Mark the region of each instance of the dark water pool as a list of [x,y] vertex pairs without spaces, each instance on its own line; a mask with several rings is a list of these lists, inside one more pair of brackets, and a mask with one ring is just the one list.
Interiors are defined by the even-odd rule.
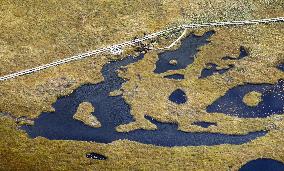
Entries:
[[234,67],[234,65],[228,65],[228,68],[221,69],[217,70],[218,65],[217,65],[213,63],[208,63],[207,65],[211,67],[209,69],[205,68],[202,70],[201,75],[199,78],[202,79],[210,76],[216,73],[223,74],[225,73]]
[[178,89],[171,93],[170,97],[169,95],[169,100],[177,104],[182,104],[186,102],[187,101],[187,97],[184,91],[180,89]]
[[107,158],[107,157],[101,154],[99,154],[94,152],[90,152],[92,153],[87,153],[86,156],[87,158],[99,160],[106,160]]
[[[228,67],[226,68],[217,70],[218,65],[217,65],[213,63],[208,63],[207,66],[211,67],[209,68],[204,68],[201,73],[201,76],[198,78],[202,79],[210,76],[216,73],[221,74],[223,74],[232,69],[235,66],[232,64],[228,65]],[[249,55],[245,48],[242,45],[240,48],[240,52],[238,57],[236,58],[228,56],[223,57],[222,60],[239,60],[244,58],[248,56]]]
[[[250,133],[246,135],[230,135],[214,133],[188,133],[177,130],[178,126],[176,124],[168,123],[162,123],[148,116],[144,117],[147,119],[158,127],[158,129],[150,131],[144,130],[137,130],[124,133],[115,131],[115,128],[119,125],[128,123],[134,121],[134,120],[130,112],[130,107],[125,101],[122,96],[109,96],[109,93],[120,88],[122,84],[126,81],[119,77],[115,71],[119,70],[123,66],[139,61],[144,57],[144,53],[136,57],[129,56],[119,61],[114,61],[103,66],[102,71],[101,71],[104,78],[104,81],[97,84],[92,84],[84,85],[78,88],[72,93],[70,95],[59,98],[53,105],[55,112],[44,112],[36,119],[33,126],[26,125],[21,127],[33,138],[40,136],[53,140],[71,140],[94,141],[100,143],[110,143],[116,140],[122,139],[126,139],[146,144],[151,144],[161,146],[166,146],[170,147],[175,146],[192,146],[207,145],[230,144],[240,144],[248,142],[258,137],[264,136],[266,132],[262,131]],[[95,112],[92,113],[100,122],[102,126],[98,128],[89,127],[81,122],[73,119],[73,116],[81,102],[90,102],[95,108]],[[207,37],[211,34],[207,33],[204,38],[204,40],[193,46],[198,46],[204,43],[206,37]],[[186,47],[190,47],[191,41],[186,41]],[[184,51],[179,51],[180,53],[184,53]]]
[[246,49],[242,46],[240,48],[240,52],[238,57],[236,58],[228,56],[223,57],[222,59],[225,60],[239,60],[244,58],[248,56],[249,55]]
[[[262,118],[267,117],[274,114],[280,114],[284,113],[284,80],[280,79],[277,83],[273,85],[269,84],[247,84],[235,87],[227,91],[225,95],[219,98],[212,104],[207,107],[207,112],[211,113],[215,112],[222,113],[239,117],[246,118]],[[256,91],[262,93],[262,101],[255,107],[251,107],[246,105],[242,100],[245,95],[252,91]]]
[[238,170],[240,171],[284,171],[284,163],[281,162],[276,160],[264,158],[263,159],[259,159],[253,160],[247,163]]
[[217,126],[217,123],[211,122],[199,121],[197,122],[193,122],[193,126],[194,125],[200,126],[204,128],[208,128],[210,126]]
[[[165,72],[169,70],[174,70],[183,69],[194,62],[195,55],[197,54],[198,50],[198,48],[209,43],[208,39],[216,32],[213,31],[209,31],[207,32],[201,36],[197,36],[193,34],[192,34],[186,38],[181,42],[181,47],[174,51],[166,51],[162,53],[159,54],[159,59],[156,63],[156,69],[153,71],[156,73],[161,73]],[[172,60],[176,60],[178,64],[174,65],[170,64],[171,59]]]
[[280,63],[282,64],[277,65],[277,68],[282,71],[284,72],[284,63]]
[[180,80],[184,79],[184,75],[182,74],[174,74],[165,76],[163,77],[165,78],[178,80]]

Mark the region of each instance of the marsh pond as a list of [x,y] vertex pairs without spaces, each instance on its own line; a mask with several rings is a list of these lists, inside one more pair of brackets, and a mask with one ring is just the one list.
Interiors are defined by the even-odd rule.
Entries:
[[[40,136],[53,140],[67,140],[90,141],[101,143],[109,143],[121,139],[125,139],[141,143],[167,147],[178,146],[191,146],[229,144],[242,144],[262,136],[266,135],[267,131],[261,131],[253,132],[243,135],[231,135],[218,133],[202,132],[185,132],[178,130],[177,124],[160,122],[149,116],[144,117],[157,126],[157,130],[147,130],[139,129],[128,132],[118,132],[114,129],[119,125],[129,123],[133,121],[133,117],[130,112],[130,105],[126,103],[122,95],[110,96],[109,93],[120,89],[123,83],[127,81],[119,77],[116,71],[125,66],[143,59],[145,53],[141,53],[138,57],[128,56],[121,60],[111,62],[104,65],[101,71],[105,81],[95,84],[91,84],[83,85],[67,96],[61,97],[53,104],[56,112],[44,112],[35,120],[33,126],[25,125],[21,127],[32,138]],[[207,112],[217,112],[234,115],[240,117],[249,117],[248,113],[253,113],[253,117],[264,117],[283,112],[284,99],[283,98],[283,82],[281,79],[277,84],[273,85],[265,84],[256,85],[250,84],[234,87],[207,108]],[[200,36],[192,34],[183,40],[180,48],[174,51],[166,51],[160,54],[156,66],[154,73],[158,74],[171,70],[176,70],[186,68],[194,61],[198,48],[208,43],[208,38],[214,34],[212,30]],[[91,114],[96,117],[101,124],[101,127],[94,128],[72,118],[78,107],[82,102],[89,102],[97,109]],[[240,100],[245,93],[255,90],[262,93],[262,101],[257,107],[253,108],[244,105]],[[189,99],[182,90],[178,89],[169,95],[168,99],[180,105]],[[210,64],[212,69],[203,71],[200,80],[208,77],[216,71],[216,64]],[[184,75],[179,74],[164,77],[164,79],[184,79]],[[215,123],[201,122],[195,124],[205,128],[215,124]],[[241,49],[240,59],[247,55],[242,48]],[[228,110],[228,105],[234,104],[235,110]],[[231,69],[233,66],[218,72],[221,74]],[[170,60],[176,60],[175,65],[170,64]],[[96,154],[91,154],[87,156],[91,158]],[[105,159],[102,155],[97,157],[101,159]],[[231,60],[227,56],[224,60]]]

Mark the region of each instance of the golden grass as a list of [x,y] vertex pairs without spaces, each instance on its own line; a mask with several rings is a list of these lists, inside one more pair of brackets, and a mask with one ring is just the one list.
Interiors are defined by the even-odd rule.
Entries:
[[[281,24],[270,24],[272,25],[248,26],[240,28],[220,28],[216,29],[216,34],[211,37],[211,44],[201,47],[194,63],[185,69],[176,71],[170,71],[160,74],[153,73],[158,56],[156,51],[146,54],[144,59],[136,63],[129,65],[126,72],[121,72],[120,75],[129,80],[123,85],[122,89],[124,93],[123,96],[131,107],[131,111],[136,121],[133,123],[119,126],[116,130],[123,131],[128,131],[139,128],[150,129],[154,129],[153,125],[147,122],[144,116],[146,114],[162,122],[174,122],[179,124],[179,129],[186,131],[208,131],[208,129],[200,128],[189,124],[199,120],[217,121],[219,126],[210,128],[209,131],[228,133],[238,133],[242,134],[252,131],[264,129],[270,122],[270,118],[260,119],[242,119],[234,117],[230,117],[220,114],[207,114],[205,111],[207,106],[211,104],[231,88],[249,82],[258,84],[265,83],[275,83],[280,79],[284,77],[283,73],[275,67],[283,56],[283,47],[284,33]],[[218,74],[212,76],[205,79],[198,79],[203,68],[205,68],[207,63],[215,63],[219,66],[226,67],[231,64],[236,65],[232,70],[222,75]],[[168,96],[178,88],[183,88],[189,99],[184,105],[177,105],[168,101]],[[249,52],[249,56],[241,60],[233,61],[220,60],[225,56],[238,56],[240,46],[244,46]],[[180,81],[165,79],[162,76],[175,73],[184,74],[186,79]],[[273,48],[270,46],[273,42]]]
[[[178,147],[168,148],[142,144],[125,140],[121,140],[108,144],[100,144],[93,142],[71,141],[52,141],[39,137],[35,139],[28,138],[26,134],[18,129],[15,121],[6,115],[0,117],[0,170],[139,170],[183,170],[236,170],[247,161],[261,157],[273,158],[284,162],[284,124],[282,115],[276,115],[263,119],[244,119],[232,117],[221,114],[209,114],[204,111],[205,108],[232,87],[248,82],[259,83],[274,83],[284,75],[274,67],[279,61],[283,61],[283,24],[264,25],[228,28],[216,28],[210,44],[201,48],[195,61],[191,66],[178,72],[186,75],[186,81],[173,81],[162,79],[162,75],[156,75],[152,73],[157,56],[157,51],[153,51],[145,56],[143,60],[128,67],[128,72],[119,74],[132,79],[123,85],[123,95],[132,108],[132,113],[137,120],[131,127],[123,126],[116,129],[120,131],[127,131],[138,128],[155,129],[155,125],[143,120],[144,112],[161,121],[178,122],[180,130],[202,132],[206,131],[213,132],[244,134],[251,131],[262,130],[266,129],[270,131],[266,136],[242,145],[227,145],[190,147]],[[64,1],[1,0],[0,5],[0,75],[6,74],[46,63],[85,51],[126,40],[162,29],[166,27],[188,22],[206,22],[274,17],[283,16],[284,1],[280,0],[242,0],[238,1],[224,0],[197,0],[193,1],[175,0],[154,1],[150,0],[140,0],[132,2],[124,0]],[[124,56],[99,56],[81,61],[64,65],[4,82],[0,82],[0,112],[7,113],[16,117],[25,116],[32,118],[37,117],[41,112],[54,110],[51,105],[60,97],[69,94],[80,85],[88,83],[97,83],[104,80],[100,72],[103,65],[110,61]],[[236,68],[222,76],[218,74],[203,80],[196,79],[207,62],[217,63],[220,67],[226,67],[228,63],[223,62],[219,59],[226,55],[237,56],[240,45],[247,47],[250,57],[234,63]],[[192,98],[186,105],[178,107],[165,100],[169,93],[177,87],[183,87],[187,95]],[[218,126],[205,129],[189,124],[199,120],[217,122]],[[97,152],[108,157],[107,161],[99,161],[88,159],[84,155],[89,152]],[[195,30],[195,34],[202,34],[206,29]],[[140,71],[141,81],[135,77]],[[110,94],[117,95],[122,92],[118,91]]]
[[91,113],[95,111],[95,109],[91,103],[87,102],[82,102],[78,107],[76,112],[73,116],[74,119],[78,120],[91,127],[92,127],[96,128],[101,127],[101,123],[97,120],[97,118]]
[[[238,1],[222,0],[215,1],[207,0],[184,1],[182,0],[166,0],[162,1],[142,0],[136,1],[131,3],[124,0],[107,0],[85,1],[83,2],[74,0],[70,1],[34,1],[30,0],[20,1],[2,0],[0,4],[0,60],[0,76],[13,72],[33,67],[85,51],[126,40],[132,39],[133,37],[156,31],[168,26],[190,22],[207,22],[229,20],[236,20],[257,18],[274,17],[283,15],[283,2],[280,0],[271,1],[263,0],[242,0]],[[0,111],[4,112],[8,112],[16,116],[27,116],[32,118],[36,117],[43,111],[52,111],[51,104],[55,101],[57,97],[68,94],[77,87],[86,83],[96,83],[103,80],[99,72],[101,66],[109,60],[101,57],[95,57],[93,58],[72,64],[68,64],[55,68],[40,72],[31,76],[26,76],[10,81],[0,83],[0,93],[2,97],[0,100]],[[60,86],[53,89],[54,84],[59,84]]]
[[257,106],[262,100],[261,98],[262,94],[258,92],[254,91],[248,93],[244,96],[243,101],[246,105],[247,105],[251,107]]
[[[229,145],[227,144],[215,146],[203,146],[195,147],[191,146],[183,147],[174,147],[170,148],[164,147],[160,147],[133,142],[126,140],[119,140],[109,144],[101,144],[93,142],[73,141],[54,141],[39,137],[35,139],[27,138],[26,134],[16,128],[14,121],[4,116],[0,118],[0,135],[5,138],[0,138],[0,170],[114,170],[152,170],[153,168],[157,170],[224,170],[236,170],[249,161],[260,157],[276,159],[284,162],[284,143],[283,139],[284,135],[284,129],[283,118],[277,129],[270,132],[265,136],[242,145]],[[94,160],[86,158],[85,153],[94,152],[105,155],[109,158],[104,161]]]

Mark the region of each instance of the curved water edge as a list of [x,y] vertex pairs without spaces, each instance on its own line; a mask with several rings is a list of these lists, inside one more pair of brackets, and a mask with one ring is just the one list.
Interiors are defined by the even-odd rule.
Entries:
[[99,160],[107,160],[107,157],[101,154],[100,154],[94,152],[90,152],[92,153],[87,153],[86,156],[87,158]]
[[[276,84],[250,84],[248,83],[244,85],[237,86],[227,91],[224,96],[219,98],[212,104],[207,107],[207,112],[212,113],[223,113],[228,115],[235,116],[243,118],[264,118],[276,114],[284,114],[284,80],[280,79]],[[254,91],[258,92],[262,94],[261,101],[257,106],[253,107],[246,105],[243,101],[244,96],[248,93]]]
[[[230,64],[226,67],[228,68],[219,69],[217,68],[218,66],[217,64],[211,63],[207,63],[206,66],[210,68],[205,68],[201,71],[201,75],[200,75],[199,79],[203,79],[213,75],[216,73],[221,74],[223,74],[229,71],[235,67],[235,65],[234,64]],[[246,49],[242,46],[241,46],[239,51],[239,56],[235,58],[235,57],[226,56],[221,59],[224,60],[230,60],[234,61],[243,59],[244,58],[249,56],[249,54]]]
[[184,75],[182,74],[174,74],[170,75],[164,76],[164,78],[178,80],[183,80],[184,79]]
[[281,63],[277,65],[277,69],[278,69],[284,72],[284,63]]
[[[55,112],[44,112],[36,119],[33,126],[24,125],[20,128],[24,129],[32,138],[40,136],[53,140],[69,140],[92,141],[100,143],[109,143],[121,139],[125,139],[146,144],[151,144],[159,146],[165,146],[169,147],[176,146],[193,146],[208,145],[231,144],[242,144],[250,141],[258,137],[264,136],[266,133],[265,131],[253,132],[246,135],[231,135],[215,133],[182,132],[178,130],[178,125],[171,123],[162,123],[149,116],[144,117],[157,126],[157,130],[143,130],[141,129],[128,132],[118,132],[114,129],[120,125],[129,123],[134,121],[134,120],[130,112],[130,107],[125,101],[121,95],[117,96],[109,96],[109,93],[120,88],[125,81],[121,78],[118,75],[115,71],[128,64],[136,62],[144,58],[144,54],[141,54],[137,57],[129,56],[119,61],[114,61],[104,65],[101,71],[105,81],[93,85],[91,84],[81,86],[74,91],[70,95],[59,98],[53,105]],[[73,117],[78,107],[83,102],[89,102],[95,107],[95,111],[93,113],[101,124],[101,127],[97,128],[90,127],[77,120],[74,120]],[[197,43],[193,46],[200,46],[205,43],[203,41]],[[185,41],[188,43],[192,43],[192,41]],[[184,50],[179,52],[184,54]],[[186,47],[190,47],[188,44]]]
[[203,69],[199,78],[199,79],[203,79],[213,75],[216,73],[221,74],[223,74],[230,70],[235,66],[233,65],[228,65],[228,68],[218,69],[216,68],[219,66],[213,63],[208,63],[207,66],[211,68],[205,68]]
[[279,161],[267,158],[261,158],[259,159],[258,159],[250,161],[244,165],[238,170],[240,171],[283,171],[284,169],[284,163]]
[[[208,39],[216,32],[212,31],[208,31],[201,36],[197,36],[193,34],[190,35],[181,42],[181,45],[177,50],[173,51],[166,51],[162,53],[159,54],[159,58],[157,62],[156,63],[156,68],[153,73],[163,73],[169,70],[177,70],[186,68],[186,67],[194,62],[195,56],[198,52],[198,48],[209,43]],[[176,61],[176,64],[171,64],[172,59]]]
[[194,122],[193,121],[192,125],[196,125],[204,128],[207,128],[211,126],[217,126],[217,123],[213,122],[198,121]]
[[240,48],[240,52],[238,57],[236,58],[228,56],[223,57],[222,60],[239,60],[249,56],[249,54],[245,48],[246,47],[241,46]]
[[178,90],[173,91],[169,97],[169,100],[177,104],[182,104],[186,103],[187,99],[188,100],[186,95],[184,91],[180,89],[176,89]]

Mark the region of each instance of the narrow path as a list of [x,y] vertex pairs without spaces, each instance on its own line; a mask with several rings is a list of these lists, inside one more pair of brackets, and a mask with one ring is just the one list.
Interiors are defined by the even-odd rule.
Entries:
[[59,60],[33,68],[20,71],[6,75],[0,77],[0,81],[3,81],[18,77],[20,76],[29,74],[60,65],[74,61],[80,60],[86,58],[96,55],[106,53],[110,53],[115,54],[125,47],[137,45],[137,44],[146,40],[152,39],[156,37],[170,33],[174,31],[187,29],[192,28],[210,27],[223,26],[237,26],[241,25],[262,24],[276,22],[284,22],[284,17],[279,17],[277,18],[271,18],[255,20],[234,21],[220,22],[209,23],[195,24],[186,24],[175,27],[170,28],[144,36],[145,37],[138,38],[131,41],[128,41],[110,46],[105,47],[92,51],[87,52],[69,57],[61,60]]

